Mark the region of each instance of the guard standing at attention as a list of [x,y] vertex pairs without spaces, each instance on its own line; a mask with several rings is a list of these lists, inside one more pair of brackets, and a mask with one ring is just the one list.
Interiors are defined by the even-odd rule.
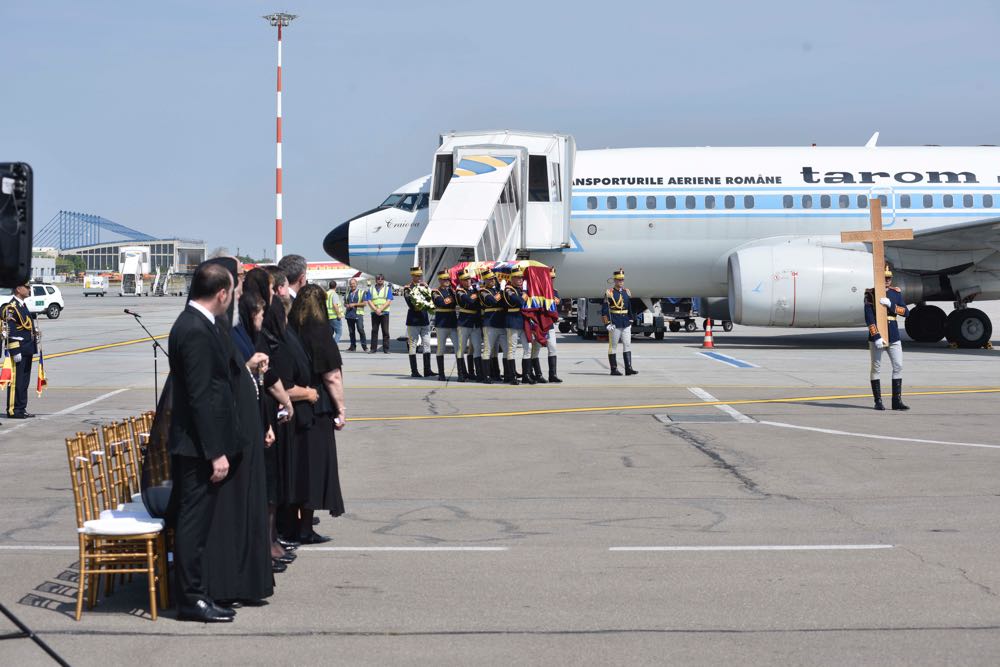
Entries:
[[424,377],[430,377],[434,375],[431,369],[430,336],[430,324],[428,311],[416,303],[414,291],[419,287],[426,287],[422,280],[423,271],[418,265],[410,269],[411,282],[403,288],[403,295],[408,307],[406,319],[406,327],[411,374],[411,377],[417,378],[422,377],[418,371],[416,355],[419,347],[423,354]]
[[525,382],[532,385],[536,383],[529,367],[530,361],[530,347],[527,343],[524,328],[524,318],[521,310],[526,307],[526,295],[522,290],[524,274],[522,268],[514,268],[510,275],[510,281],[503,291],[503,304],[506,311],[506,346],[504,364],[505,380],[507,384],[518,385],[516,362],[514,356],[519,343],[522,349],[521,372]]
[[32,418],[36,415],[27,412],[28,391],[32,361],[40,335],[35,325],[34,317],[27,308],[26,300],[30,294],[30,284],[26,282],[13,288],[13,297],[0,308],[0,318],[5,322],[8,334],[8,341],[6,353],[11,359],[13,367],[13,376],[7,388],[7,417],[14,419]]
[[874,288],[865,290],[864,313],[869,335],[870,364],[870,378],[875,410],[884,410],[881,394],[880,376],[882,352],[887,350],[892,366],[892,410],[910,410],[901,400],[902,390],[902,350],[897,317],[907,317],[908,309],[903,299],[900,288],[892,286],[892,272],[890,264],[886,264],[884,275],[886,292],[886,297],[880,299],[880,307],[887,308],[888,343],[883,339],[878,330],[874,302]]
[[602,307],[602,317],[608,331],[610,375],[615,376],[623,375],[618,369],[616,352],[618,341],[622,344],[626,376],[639,373],[632,368],[631,351],[631,326],[633,321],[630,291],[624,285],[625,273],[620,267],[613,275],[614,286],[606,291],[605,298]]
[[502,293],[497,284],[495,274],[488,270],[481,276],[484,284],[479,293],[482,306],[484,328],[486,341],[484,365],[484,370],[487,376],[486,384],[500,380],[500,365],[499,361],[501,353],[506,356],[507,343],[506,338],[506,314],[503,304]]
[[483,340],[482,331],[482,309],[478,291],[471,286],[471,276],[468,269],[464,269],[459,276],[459,285],[455,291],[458,304],[458,312],[457,316],[459,349],[458,357],[459,369],[459,382],[464,382],[461,371],[463,367],[462,354],[465,354],[469,380],[477,380],[484,383],[491,383],[483,368],[482,353]]
[[[557,318],[548,333],[546,346],[548,369],[548,382],[560,383],[563,381],[556,375],[557,361],[556,326],[558,322]],[[531,344],[531,362],[536,382],[541,383],[546,383],[541,371],[539,355],[541,344],[534,339]],[[554,300],[557,306],[561,302],[558,291],[553,287]],[[553,267],[550,272],[550,277],[554,283],[556,276],[556,271]]]
[[457,298],[451,283],[451,278],[449,272],[445,270],[438,273],[439,286],[431,292],[432,298],[435,308],[434,323],[437,333],[437,344],[436,357],[438,377],[438,381],[446,381],[444,370],[444,356],[446,348],[446,340],[451,340],[455,354],[460,383],[465,381],[467,374],[457,334]]

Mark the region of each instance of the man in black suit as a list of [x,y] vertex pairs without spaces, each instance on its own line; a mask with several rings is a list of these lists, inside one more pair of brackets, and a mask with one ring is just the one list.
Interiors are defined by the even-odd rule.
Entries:
[[236,613],[218,606],[207,596],[203,573],[203,555],[213,516],[218,483],[226,478],[229,468],[228,457],[238,450],[238,418],[234,387],[240,376],[240,368],[236,366],[215,320],[226,313],[233,296],[234,285],[230,272],[218,264],[204,263],[197,268],[192,281],[188,305],[175,321],[169,336],[170,369],[173,382],[169,450],[172,456],[173,493],[176,510],[175,555],[175,575],[179,619],[207,622],[229,622]]

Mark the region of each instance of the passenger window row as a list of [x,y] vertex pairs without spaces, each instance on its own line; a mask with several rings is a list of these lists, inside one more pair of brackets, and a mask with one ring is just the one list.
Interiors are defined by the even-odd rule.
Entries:
[[[755,197],[751,195],[738,196],[730,195],[719,196],[713,195],[676,197],[671,195],[660,197],[651,195],[642,198],[646,210],[666,209],[671,210],[680,208],[694,210],[699,208],[710,210],[720,208],[735,209],[738,201],[743,209],[755,209]],[[802,208],[809,209],[851,208],[868,209],[869,195],[831,195],[825,194],[819,195],[805,194],[796,196],[787,194],[782,196],[782,207],[786,209]],[[975,195],[971,194],[956,195],[948,194],[941,195],[923,194],[920,200],[923,208],[934,208],[936,197],[943,208],[956,208],[956,197],[961,197],[961,208],[975,208],[977,201],[982,208],[994,208],[994,194]],[[641,199],[636,196],[604,196],[606,210],[619,210],[619,199],[624,199],[624,209],[636,210]],[[899,208],[918,208],[914,194],[900,194],[897,200]],[[599,206],[599,197],[589,195],[586,200],[587,210],[597,210]],[[883,207],[888,207],[888,196],[880,193],[879,198]]]

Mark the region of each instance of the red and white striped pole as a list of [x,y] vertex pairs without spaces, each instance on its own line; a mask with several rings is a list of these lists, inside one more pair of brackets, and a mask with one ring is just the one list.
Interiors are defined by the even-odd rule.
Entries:
[[276,112],[276,183],[275,236],[275,262],[283,257],[283,242],[282,181],[282,28],[289,25],[296,16],[284,13],[277,13],[262,17],[278,28]]

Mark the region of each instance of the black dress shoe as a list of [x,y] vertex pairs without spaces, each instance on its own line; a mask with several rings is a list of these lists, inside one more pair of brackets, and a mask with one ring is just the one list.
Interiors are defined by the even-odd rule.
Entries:
[[232,622],[235,615],[235,611],[228,614],[224,613],[214,605],[203,600],[199,600],[192,606],[180,606],[178,610],[177,619],[183,621],[196,621],[206,623],[221,623]]
[[284,555],[276,557],[272,557],[272,561],[275,561],[286,564],[289,564],[295,561],[297,557],[297,555],[293,553],[287,553]]
[[228,609],[229,610],[238,609],[242,607],[244,603],[237,599],[231,600],[215,600],[215,606],[223,608],[224,610]]
[[24,414],[12,414],[7,416],[10,419],[25,419],[28,417]]
[[24,413],[23,418],[35,418],[36,416],[35,414],[29,413],[25,412],[27,413]]
[[331,541],[332,538],[317,534],[314,530],[307,535],[299,538],[302,544],[322,544]]
[[314,526],[319,525],[320,521],[319,517],[318,516],[314,516],[312,519],[312,525]]
[[277,540],[278,544],[282,547],[287,551],[293,551],[300,546],[300,542],[289,540],[279,537]]
[[272,559],[272,573],[284,573],[287,569],[287,565],[275,559]]
[[222,605],[219,601],[212,602],[212,605],[218,613],[219,613],[230,618],[236,618],[236,610],[240,605],[238,600],[229,600],[235,604]]

